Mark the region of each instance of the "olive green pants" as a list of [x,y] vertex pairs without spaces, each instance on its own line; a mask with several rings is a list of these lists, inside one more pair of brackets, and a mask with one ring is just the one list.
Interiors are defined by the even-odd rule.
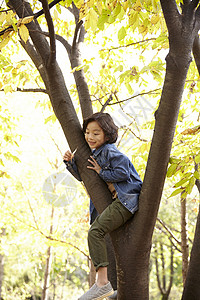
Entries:
[[129,219],[134,215],[125,207],[123,205],[118,198],[117,198],[99,215],[97,217],[90,227],[88,234],[88,244],[90,256],[95,267],[97,272],[100,267],[106,267],[109,263],[107,257],[107,252],[105,240],[104,238],[106,234],[113,231],[121,226]]

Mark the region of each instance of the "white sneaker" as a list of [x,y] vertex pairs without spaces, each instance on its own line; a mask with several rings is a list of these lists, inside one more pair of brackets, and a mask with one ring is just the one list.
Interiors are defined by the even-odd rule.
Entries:
[[107,284],[101,287],[98,287],[96,284],[96,283],[83,295],[78,299],[80,300],[101,300],[107,297],[112,295],[114,292],[110,283],[109,281]]
[[113,300],[117,300],[117,291],[116,289],[112,295],[108,297],[108,300],[113,299]]

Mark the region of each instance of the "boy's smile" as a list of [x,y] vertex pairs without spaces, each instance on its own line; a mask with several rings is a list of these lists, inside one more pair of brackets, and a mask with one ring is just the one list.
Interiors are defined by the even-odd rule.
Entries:
[[85,137],[86,141],[91,149],[97,149],[101,147],[105,142],[106,141],[104,132],[100,126],[99,126],[98,122],[94,121],[93,121],[89,123],[88,123],[85,134]]

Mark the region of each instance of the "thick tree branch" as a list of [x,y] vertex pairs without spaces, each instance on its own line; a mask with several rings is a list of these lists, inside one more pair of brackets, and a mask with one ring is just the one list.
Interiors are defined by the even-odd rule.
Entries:
[[40,55],[36,49],[30,42],[29,39],[25,44],[21,39],[21,44],[25,50],[31,58],[35,66],[40,74],[41,77],[45,84],[46,88],[46,93],[50,94],[49,93],[49,82],[48,77],[45,66],[44,67],[43,61]]
[[196,66],[199,74],[200,76],[200,42],[199,35],[196,35],[196,36],[194,40],[193,47],[193,55],[195,60]]
[[[56,5],[58,3],[64,0],[56,0],[52,1],[49,5],[49,9],[50,9]],[[34,18],[36,19],[40,16],[44,14],[44,9],[43,9],[38,12],[34,14]]]
[[56,56],[56,47],[55,36],[54,25],[51,16],[49,6],[47,0],[41,0],[47,23],[49,31],[50,43],[50,54],[48,62],[48,65],[50,65],[55,62]]
[[77,42],[77,38],[79,30],[81,27],[83,23],[82,19],[81,21],[76,24],[75,32],[74,33],[74,37],[72,45],[72,52],[74,48],[75,49]]
[[178,11],[177,5],[175,0],[169,0],[171,1],[165,0],[160,0],[161,5],[162,9],[165,19],[167,26],[170,34],[171,30],[177,29],[177,26],[174,24],[178,22],[180,25],[180,15]]
[[56,39],[57,40],[62,43],[62,44],[66,50],[68,54],[69,56],[71,51],[72,46],[70,45],[66,39],[61,36],[57,34],[55,35]]
[[199,0],[192,0],[191,2],[191,6],[194,10],[196,8],[199,2]]
[[[43,9],[38,12],[34,14],[33,13],[29,14],[32,16],[33,15],[35,20],[39,17],[44,14],[44,9]],[[0,36],[1,36],[6,32],[10,30],[10,31],[14,30],[12,25],[11,25],[6,28],[0,31]],[[56,5],[58,3],[62,1],[63,0],[55,0],[53,1],[48,5],[49,9],[50,9]],[[0,11],[1,12],[12,10],[12,8],[11,8],[7,10],[4,10]]]
[[[200,194],[200,180],[198,179],[197,178],[195,183]],[[195,167],[195,171],[199,172],[199,164],[196,163],[194,159]]]

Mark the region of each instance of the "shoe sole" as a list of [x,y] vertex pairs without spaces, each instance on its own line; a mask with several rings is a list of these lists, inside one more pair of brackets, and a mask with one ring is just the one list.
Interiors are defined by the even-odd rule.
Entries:
[[108,297],[114,294],[114,291],[113,290],[109,292],[101,296],[100,296],[92,299],[94,300],[98,300],[109,299],[106,297]]

